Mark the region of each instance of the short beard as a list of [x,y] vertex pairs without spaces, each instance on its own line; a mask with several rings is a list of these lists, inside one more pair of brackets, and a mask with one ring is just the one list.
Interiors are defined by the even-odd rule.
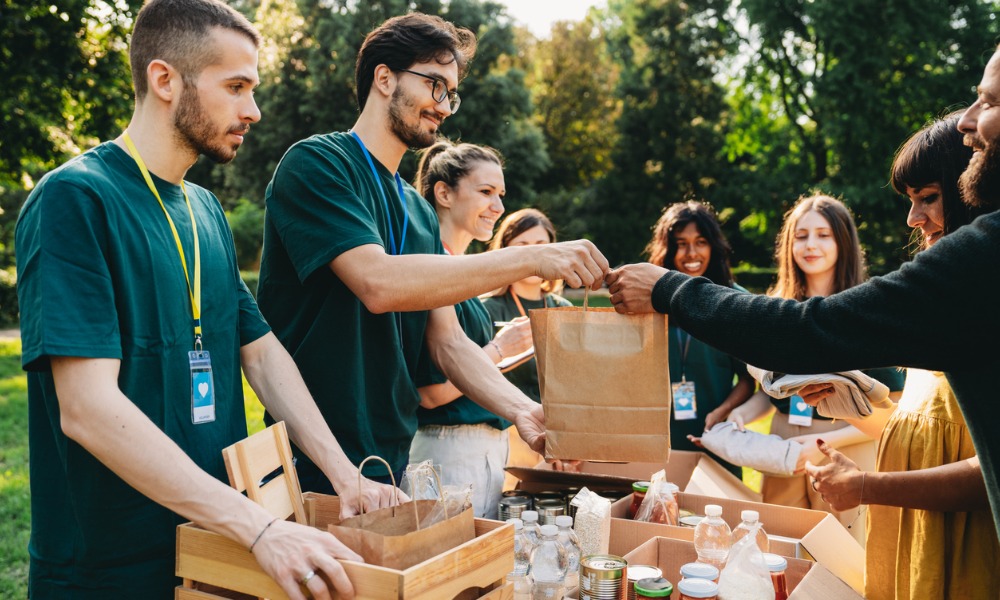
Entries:
[[389,106],[390,129],[395,136],[409,148],[428,148],[437,141],[437,134],[425,131],[420,126],[419,119],[417,125],[408,125],[404,118],[404,114],[414,112],[416,104],[410,95],[404,93],[400,87],[393,92]]
[[1000,140],[994,143],[986,144],[977,161],[963,172],[959,179],[959,185],[963,201],[972,207],[991,209],[997,208],[1000,203]]
[[[217,126],[213,123],[202,107],[196,87],[191,83],[185,83],[174,120],[175,135],[181,143],[189,147],[197,153],[202,154],[219,164],[224,164],[234,160],[239,145],[212,144],[212,139],[218,135]],[[240,127],[236,130],[245,130],[247,127]]]

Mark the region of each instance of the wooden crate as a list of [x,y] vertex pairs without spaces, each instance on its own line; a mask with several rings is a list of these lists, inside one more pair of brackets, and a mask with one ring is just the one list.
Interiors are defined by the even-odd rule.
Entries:
[[[477,597],[502,586],[505,575],[513,570],[513,525],[485,519],[475,519],[476,538],[449,551],[402,571],[349,561],[341,561],[353,585],[358,600],[437,600],[459,597]],[[219,595],[191,595],[191,591],[201,583],[272,600],[286,600],[287,596],[273,579],[263,572],[252,555],[244,547],[229,539],[190,523],[178,526],[176,575],[184,579],[184,586],[177,590],[176,599],[223,597]],[[308,525],[322,529],[339,522],[339,498],[307,492],[303,497]]]

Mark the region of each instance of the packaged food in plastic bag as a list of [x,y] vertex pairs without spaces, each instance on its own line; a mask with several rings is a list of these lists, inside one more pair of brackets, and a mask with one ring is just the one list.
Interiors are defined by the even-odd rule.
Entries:
[[431,460],[426,460],[419,463],[412,463],[407,466],[399,485],[400,489],[413,500],[439,500],[442,496],[438,482],[438,474]]
[[586,556],[594,554],[607,554],[609,546],[611,518],[610,511],[611,501],[595,493],[584,487],[579,490],[571,503],[576,509],[574,528],[580,543],[581,556]]
[[775,590],[765,558],[756,542],[756,526],[751,533],[740,539],[730,549],[728,561],[720,576],[719,583],[719,600],[774,600]]
[[665,470],[660,470],[652,476],[649,487],[635,516],[635,520],[665,524],[677,526],[678,522],[679,508],[676,496],[677,486],[666,481]]

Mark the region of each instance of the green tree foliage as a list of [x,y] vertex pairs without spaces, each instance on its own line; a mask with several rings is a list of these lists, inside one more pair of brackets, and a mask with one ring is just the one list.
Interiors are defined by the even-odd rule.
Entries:
[[0,186],[29,184],[44,172],[124,127],[132,97],[125,40],[134,10],[142,3],[138,1],[68,0],[60,3],[4,2],[0,5],[0,115]]
[[730,49],[732,35],[724,20],[727,2],[714,0],[647,0],[613,0],[610,4],[608,41],[612,56],[622,70],[616,93],[624,105],[617,126],[617,144],[612,152],[613,168],[599,181],[584,200],[587,227],[594,240],[613,263],[636,260],[649,237],[651,228],[665,206],[691,197],[707,198],[730,168],[721,159],[725,140],[725,89],[716,81],[717,64]]
[[[760,118],[784,122],[788,146],[776,144],[760,153],[735,153],[737,161],[758,171],[764,164],[780,169],[772,184],[763,179],[755,197],[747,197],[746,209],[768,215],[768,234],[775,232],[775,217],[800,194],[815,186],[842,196],[858,216],[862,236],[875,272],[894,267],[903,257],[906,236],[905,207],[887,186],[888,171],[894,151],[907,136],[932,118],[972,100],[971,86],[977,84],[997,37],[996,1],[913,0],[814,2],[803,0],[744,0],[739,4],[751,26],[740,57],[746,63],[746,86],[759,91],[752,101],[758,114],[740,113],[736,129],[759,129]],[[782,170],[804,177],[797,188],[786,189],[789,178]],[[774,195],[785,196],[775,205]]]

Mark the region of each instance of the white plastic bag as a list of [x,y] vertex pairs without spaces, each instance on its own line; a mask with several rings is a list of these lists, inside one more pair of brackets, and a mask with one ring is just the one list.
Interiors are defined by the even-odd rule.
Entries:
[[719,600],[774,600],[775,592],[771,577],[762,552],[756,543],[757,531],[761,526],[758,524],[751,528],[750,532],[735,543],[730,550],[728,561],[720,576],[719,583]]

